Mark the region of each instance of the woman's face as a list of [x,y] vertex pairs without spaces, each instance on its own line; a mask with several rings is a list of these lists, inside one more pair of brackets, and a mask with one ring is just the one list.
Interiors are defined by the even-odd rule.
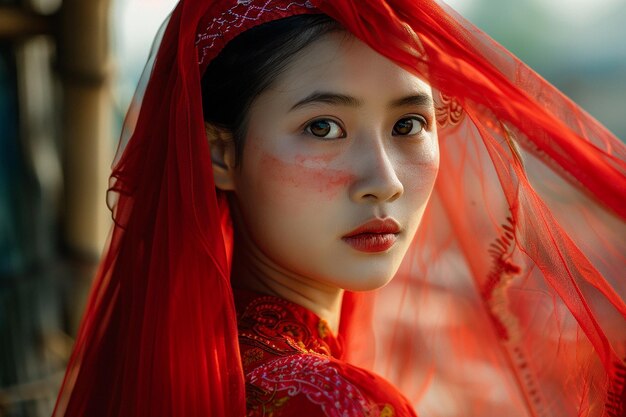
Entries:
[[[273,85],[256,99],[251,107],[241,166],[233,172],[233,186],[239,229],[254,248],[256,259],[290,275],[349,290],[369,290],[385,285],[396,272],[418,227],[438,172],[439,154],[432,95],[429,85],[375,52],[363,43],[344,33],[334,33],[325,36],[302,51]],[[360,234],[357,228],[372,221],[373,227]]]

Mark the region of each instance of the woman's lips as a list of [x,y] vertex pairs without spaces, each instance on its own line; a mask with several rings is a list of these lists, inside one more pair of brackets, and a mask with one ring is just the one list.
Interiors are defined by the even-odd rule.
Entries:
[[383,234],[369,233],[361,234],[354,236],[341,238],[347,243],[355,249],[364,252],[373,253],[386,251],[392,247],[397,239],[397,235],[390,233]]
[[369,253],[383,252],[389,249],[395,244],[400,228],[399,224],[393,218],[379,219],[377,218],[362,225],[342,237],[342,240],[357,250]]

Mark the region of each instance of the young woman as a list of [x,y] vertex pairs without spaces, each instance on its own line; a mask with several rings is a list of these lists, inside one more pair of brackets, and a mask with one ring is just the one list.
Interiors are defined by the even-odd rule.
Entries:
[[625,406],[626,307],[623,298],[626,169],[624,145],[499,46],[446,7],[429,0],[290,1],[284,0],[182,0],[170,18],[136,103],[138,120],[128,120],[110,189],[115,228],[92,295],[54,416],[408,416],[421,415],[621,416]]

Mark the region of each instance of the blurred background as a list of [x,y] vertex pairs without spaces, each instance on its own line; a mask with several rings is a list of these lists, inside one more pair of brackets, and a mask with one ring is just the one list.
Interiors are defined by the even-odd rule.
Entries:
[[[177,1],[173,0],[0,0],[0,416],[23,417],[50,416],[81,316],[89,286],[110,227],[110,215],[104,201],[109,171],[124,115],[145,62],[156,30]],[[626,136],[626,0],[449,0],[450,4],[575,100],[623,140]]]

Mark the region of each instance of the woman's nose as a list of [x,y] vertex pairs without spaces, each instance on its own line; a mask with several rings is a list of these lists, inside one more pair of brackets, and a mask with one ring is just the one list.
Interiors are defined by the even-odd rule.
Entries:
[[390,202],[399,198],[404,193],[404,187],[397,174],[397,168],[390,156],[385,148],[383,141],[378,139],[364,142],[369,142],[369,146],[362,142],[359,147],[361,152],[358,153],[356,166],[358,167],[356,178],[350,189],[351,199],[356,202]]

